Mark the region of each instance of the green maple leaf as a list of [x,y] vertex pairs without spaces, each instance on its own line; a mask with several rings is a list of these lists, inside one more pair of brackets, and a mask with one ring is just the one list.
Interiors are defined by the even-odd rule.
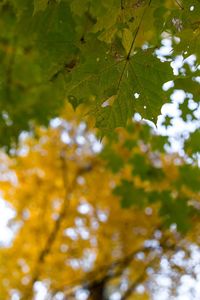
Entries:
[[180,177],[178,183],[177,181],[177,186],[180,188],[185,185],[185,186],[189,188],[193,191],[199,192],[200,190],[200,169],[196,166],[186,165],[184,165],[180,167]]
[[101,156],[107,163],[107,165],[114,173],[117,172],[123,167],[124,163],[122,157],[114,151],[111,147],[107,146],[105,146],[101,154]]
[[172,224],[176,224],[178,230],[184,233],[188,230],[190,226],[189,217],[190,210],[186,198],[176,197],[178,198],[173,198],[170,192],[171,191],[165,191],[160,194],[161,203],[160,214],[164,220],[164,224],[169,227]]
[[152,50],[144,51],[140,50],[128,60],[117,66],[118,76],[116,83],[117,88],[116,89],[114,104],[104,107],[102,107],[97,114],[97,126],[103,130],[108,131],[116,127],[125,126],[128,118],[132,117],[134,112],[139,112],[143,118],[149,119],[155,122],[162,106],[167,101],[167,97],[162,88],[163,83],[171,79],[171,69],[167,63],[163,63],[153,56]]
[[96,117],[96,126],[105,132],[108,132],[116,127],[125,126],[128,119],[131,118],[134,112],[139,112],[145,118],[155,121],[160,112],[162,105],[168,100],[166,94],[162,89],[162,85],[171,78],[171,69],[168,63],[164,63],[155,57],[151,50],[144,51],[139,49],[129,60],[122,57],[118,60],[110,54],[103,43],[99,43],[98,48],[92,55],[75,70],[72,72],[71,79],[66,88],[69,97],[77,103],[88,103],[94,96],[93,113]]
[[[35,121],[41,124],[46,124],[50,118],[58,113],[58,107],[62,105],[66,95],[74,108],[83,103],[88,109],[88,113],[96,117],[96,126],[101,129],[101,134],[112,133],[115,127],[126,126],[128,120],[137,112],[144,118],[155,122],[163,104],[169,100],[168,94],[162,90],[162,84],[172,79],[176,88],[182,89],[194,95],[194,101],[199,101],[199,83],[195,81],[199,75],[198,64],[200,50],[199,43],[199,2],[182,0],[183,10],[175,2],[169,10],[163,1],[142,1],[139,6],[136,2],[113,0],[104,1],[78,0],[69,1],[59,0],[10,0],[3,1],[0,7],[1,44],[0,51],[1,66],[0,75],[0,91],[1,109],[8,113],[14,125],[9,127],[9,133],[13,132],[14,138],[22,130],[28,130],[30,121]],[[187,61],[184,65],[184,75],[177,77],[173,76],[170,64],[180,53],[186,57],[191,54],[196,54],[196,71],[190,70]],[[174,39],[173,50],[167,57],[167,61],[161,62],[150,48],[154,49],[160,47],[162,38],[161,32],[168,32]],[[187,118],[187,113],[184,108],[183,118]],[[181,37],[178,43],[175,37]],[[5,125],[2,119],[3,129]]]
[[146,200],[145,193],[143,189],[140,189],[134,186],[134,183],[131,181],[126,180],[122,180],[120,184],[113,190],[113,193],[121,198],[121,203],[122,207],[127,208],[133,205],[137,205],[140,206],[144,205],[144,204]]
[[132,166],[132,176],[139,175],[141,179],[146,180],[154,181],[158,181],[163,178],[163,173],[161,169],[153,166],[147,158],[142,155],[138,154],[136,154],[131,157],[130,162]]

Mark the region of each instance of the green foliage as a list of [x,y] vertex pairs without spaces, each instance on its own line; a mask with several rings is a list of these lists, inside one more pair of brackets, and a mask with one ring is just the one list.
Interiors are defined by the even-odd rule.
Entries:
[[[133,57],[118,64],[117,67],[112,70],[112,74],[106,82],[112,81],[109,86],[113,85],[114,101],[111,105],[107,105],[99,110],[98,109],[97,127],[104,130],[109,131],[116,127],[122,127],[126,125],[128,119],[132,116],[134,112],[138,112],[145,118],[155,121],[159,113],[162,106],[167,100],[162,89],[163,84],[171,79],[171,74],[169,66],[154,57],[152,51],[144,50],[139,50]],[[113,76],[116,71],[116,77]],[[104,100],[108,98],[107,94]]]
[[108,168],[110,168],[114,173],[120,171],[124,163],[123,164],[123,160],[120,155],[119,155],[115,152],[109,147],[105,147],[102,152],[101,155],[101,156],[107,163]]
[[190,109],[189,106],[189,99],[185,99],[183,103],[179,104],[179,108],[181,111],[181,116],[184,121],[187,121],[190,116],[192,118],[190,119],[195,119],[195,117],[193,113],[193,111],[196,109]]
[[[117,284],[122,299],[126,299],[133,290],[149,276],[147,269],[159,272],[160,258],[169,256],[169,260],[179,238],[182,249],[188,249],[189,239],[197,243],[192,230],[199,225],[200,177],[199,161],[200,147],[199,115],[200,75],[200,2],[196,0],[47,0],[2,0],[0,4],[0,144],[16,156],[11,158],[2,153],[1,182],[4,196],[13,206],[16,212],[13,223],[20,227],[10,248],[0,253],[4,262],[0,272],[3,298],[9,299],[19,295],[20,299],[32,299],[36,282],[47,282],[50,297],[57,299],[57,292],[63,292],[63,298],[68,297],[66,277],[76,279],[78,283],[69,288],[80,286],[89,291],[91,299],[96,299],[93,289],[99,295],[96,287],[103,283],[111,294],[117,286],[110,279],[120,278]],[[166,114],[162,124],[167,136],[158,135],[147,123],[156,126],[163,104],[175,101],[180,122],[192,124],[192,133],[180,135],[183,146],[179,154],[168,151],[170,144],[167,133],[175,124],[173,114]],[[103,148],[98,155],[95,151],[96,140],[101,137]],[[56,115],[61,118],[55,120],[55,126],[44,129]],[[141,269],[143,263],[144,279],[139,278],[135,271]],[[121,278],[129,285],[124,295]],[[182,100],[175,97],[177,90],[184,95]],[[19,135],[25,131],[31,133],[27,139]],[[157,246],[145,246],[153,239]],[[140,253],[144,254],[143,262],[139,258]],[[137,118],[149,121],[135,122]],[[90,126],[98,128],[95,133]],[[105,269],[105,261],[110,263]],[[19,264],[26,267],[26,272]],[[34,133],[38,139],[33,139]]]
[[189,213],[191,209],[188,205],[187,203],[187,199],[181,198],[176,199],[169,191],[164,191],[166,192],[161,193],[160,197],[162,202],[162,205],[160,211],[161,216],[164,218],[165,222],[166,225],[169,226],[173,224],[177,224],[177,229],[183,233],[184,233],[190,228],[190,224]]
[[35,0],[34,3],[34,11],[35,13],[41,10],[45,10],[48,4],[48,0]]
[[[162,1],[158,0],[150,1],[111,0],[107,1],[77,0],[70,1],[64,0],[29,0],[5,0],[0,5],[0,58],[1,62],[0,81],[0,100],[2,113],[0,124],[0,144],[10,146],[12,142],[16,141],[21,131],[30,129],[33,123],[47,124],[52,117],[58,115],[66,100],[70,102],[75,109],[80,105],[84,106],[87,110],[89,117],[95,118],[96,127],[104,134],[110,134],[115,127],[126,126],[127,122],[135,112],[139,112],[142,117],[150,120],[155,123],[163,104],[170,101],[170,93],[178,87],[192,93],[198,103],[199,84],[192,80],[198,76],[198,69],[191,71],[187,64],[184,64],[184,71],[177,76],[172,73],[171,63],[181,54],[186,58],[191,54],[195,54],[197,58],[195,63],[197,67],[199,58],[198,35],[199,2],[189,1]],[[162,40],[165,36],[172,41],[172,51],[161,61],[157,56],[156,52],[162,45]],[[163,84],[170,80],[174,81],[174,87],[167,92],[162,89]],[[179,108],[183,110],[183,119],[187,118],[186,106]],[[5,119],[4,115],[8,116],[9,122]],[[2,134],[6,129],[7,135]]]
[[161,179],[163,175],[162,171],[158,168],[153,167],[151,162],[147,159],[149,158],[144,157],[144,155],[138,154],[134,154],[130,159],[130,161],[129,161],[132,166],[132,172],[133,176],[137,175],[143,180],[148,180],[150,177],[153,182],[155,180],[156,182],[160,180],[158,179]]
[[113,191],[114,194],[121,197],[121,204],[123,208],[127,208],[133,206],[133,205],[142,206],[144,205],[145,195],[145,193],[143,189],[135,187],[133,182],[126,180],[122,180],[121,182]]
[[[179,157],[167,155],[164,147],[167,143],[166,138],[158,136],[146,125],[135,123],[128,126],[129,133],[118,134],[118,141],[113,140],[106,144],[105,150],[103,152],[107,162],[107,166],[115,173],[120,174],[120,182],[113,188],[113,193],[119,197],[122,207],[126,208],[135,207],[144,207],[158,203],[160,207],[159,213],[166,227],[176,224],[179,231],[184,232],[189,229],[192,216],[198,215],[198,210],[195,206],[196,201],[199,201],[197,196],[200,191],[200,169],[196,164],[187,162],[187,156],[181,161]],[[196,131],[195,138],[196,147],[200,146]],[[129,170],[132,179],[127,178],[127,169]],[[188,144],[192,145],[191,141],[186,141],[186,145]]]
[[180,178],[179,185],[184,185],[190,188],[194,191],[195,191],[199,192],[200,188],[200,169],[196,166],[185,165],[181,167],[180,168]]
[[186,151],[189,155],[200,153],[200,142],[199,144],[200,138],[200,130],[197,130],[190,134],[190,136],[186,141],[185,143],[185,147],[184,147]]

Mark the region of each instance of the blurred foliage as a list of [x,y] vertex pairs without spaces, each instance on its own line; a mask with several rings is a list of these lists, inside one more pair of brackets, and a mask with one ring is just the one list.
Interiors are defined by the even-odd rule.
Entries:
[[[1,163],[7,167],[2,171],[1,186],[2,197],[9,202],[16,214],[9,224],[15,233],[11,245],[1,248],[0,289],[2,299],[67,299],[82,299],[80,295],[93,300],[112,299],[112,295],[118,292],[122,299],[149,299],[154,293],[153,288],[156,284],[156,276],[160,271],[162,258],[173,260],[182,250],[187,258],[191,256],[190,245],[198,242],[197,237],[199,233],[200,170],[193,164],[189,164],[185,159],[177,154],[169,154],[164,149],[163,137],[157,136],[147,124],[134,122],[130,123],[127,130],[118,129],[113,140],[105,140],[102,151],[94,132],[85,123],[80,122],[82,110],[74,114],[72,108],[68,105],[62,118],[54,119],[49,129],[37,128],[37,138],[28,135],[21,137],[18,148],[11,157],[2,153]],[[178,285],[186,269],[178,263],[171,263],[172,271],[168,276]],[[42,284],[46,296],[39,295],[38,284]],[[137,288],[143,284],[142,294]]]

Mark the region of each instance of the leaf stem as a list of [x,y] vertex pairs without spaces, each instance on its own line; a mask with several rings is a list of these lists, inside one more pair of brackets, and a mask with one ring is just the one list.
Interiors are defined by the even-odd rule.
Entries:
[[128,53],[126,57],[126,60],[122,71],[120,76],[117,88],[118,91],[120,86],[120,85],[124,75],[128,62],[130,58],[131,53],[136,40],[138,34],[142,23],[143,21],[144,16],[148,7],[150,6],[151,2],[151,0],[149,0],[148,6],[146,6],[146,8],[144,10],[139,23],[138,27],[137,27],[130,47]]
[[182,4],[179,4],[181,3],[177,0],[175,0],[176,4],[178,5],[181,10],[184,10],[184,6],[183,8]]

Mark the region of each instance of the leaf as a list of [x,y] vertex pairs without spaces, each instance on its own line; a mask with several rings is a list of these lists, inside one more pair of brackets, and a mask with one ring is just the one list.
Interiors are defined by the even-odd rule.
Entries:
[[198,192],[200,191],[200,169],[196,166],[184,165],[180,167],[180,177],[178,183],[179,188],[183,185],[187,186],[188,187],[193,190],[193,191]]
[[190,222],[188,217],[189,215],[189,211],[190,211],[187,203],[187,199],[181,197],[176,199],[173,199],[172,195],[168,192],[163,192],[161,195],[162,202],[161,203],[160,213],[161,215],[164,219],[165,224],[169,227],[170,225],[175,224],[177,225],[177,228],[180,232],[185,233],[190,227]]
[[34,13],[37,13],[39,11],[45,10],[47,6],[49,1],[47,0],[34,0]]
[[130,162],[133,167],[132,174],[134,175],[138,175],[144,180],[148,178],[150,174],[149,175],[150,169],[150,167],[147,162],[145,157],[144,156],[139,154],[135,154],[135,155],[131,157]]
[[126,53],[128,55],[133,39],[133,35],[132,33],[129,29],[125,28],[122,33],[122,42],[124,49],[125,47]]
[[[136,111],[145,119],[151,120],[155,123],[163,104],[170,101],[170,94],[178,87],[194,95],[194,100],[198,103],[199,88],[198,79],[199,49],[197,43],[199,34],[198,23],[198,2],[183,1],[184,10],[175,2],[168,3],[161,1],[126,1],[112,0],[96,2],[89,0],[80,1],[36,0],[10,0],[0,5],[0,38],[1,42],[0,49],[1,68],[0,75],[0,93],[1,107],[10,117],[18,129],[12,131],[15,140],[20,130],[27,130],[33,120],[42,124],[47,124],[47,117],[43,122],[41,116],[45,116],[45,112],[41,113],[38,106],[45,86],[46,94],[51,94],[53,88],[55,94],[62,94],[63,101],[55,99],[56,105],[52,105],[53,99],[45,100],[46,104],[41,104],[49,116],[49,105],[52,109],[52,117],[58,113],[58,104],[62,106],[66,96],[74,108],[83,104],[92,120],[96,118],[96,125],[101,131],[101,135],[112,135],[116,127],[124,127]],[[177,55],[183,54],[186,59],[192,52],[197,56],[192,71],[186,60],[184,64],[181,77],[173,75],[171,65],[176,59]],[[162,49],[162,43],[167,39],[166,32],[168,33],[172,42],[172,51],[166,55],[161,55],[163,62],[158,58],[158,49]],[[174,81],[174,87],[168,92],[163,91],[162,85],[169,80]],[[19,115],[26,114],[25,120],[21,121]],[[57,90],[58,86],[62,87],[62,91]],[[15,108],[19,113],[12,112]],[[27,109],[22,109],[23,104]],[[35,115],[39,112],[40,116]]]
[[132,156],[129,161],[132,167],[132,174],[133,176],[138,175],[143,180],[155,181],[157,182],[161,179],[163,178],[163,173],[161,169],[160,168],[156,168],[152,165],[150,163],[147,158],[140,154],[136,154]]
[[186,151],[189,155],[193,155],[192,154],[200,152],[200,131],[198,128],[197,130],[190,134],[189,138],[185,141],[185,147],[184,147]]
[[145,51],[140,50],[128,60],[116,66],[116,70],[112,70],[119,73],[115,86],[116,90],[116,97],[112,106],[102,107],[100,109],[97,113],[97,127],[104,131],[109,131],[116,127],[125,126],[128,119],[132,116],[134,112],[139,112],[143,118],[149,119],[155,122],[162,106],[167,101],[167,97],[162,89],[162,85],[171,78],[171,70],[168,63],[163,63],[154,57],[151,50]]
[[115,173],[119,171],[123,166],[124,164],[122,157],[116,153],[113,149],[108,146],[104,148],[101,154],[101,156],[107,163],[108,168],[109,168]]
[[123,208],[127,208],[133,206],[131,205],[143,206],[145,202],[146,199],[144,191],[142,189],[135,187],[133,182],[126,180],[122,180],[120,184],[116,187],[115,187],[113,191],[114,195],[120,196],[121,200],[121,204]]
[[152,136],[151,145],[153,151],[159,151],[165,153],[166,149],[165,151],[165,145],[168,145],[169,144],[168,137],[169,136],[165,136],[156,135]]
[[119,0],[110,0],[104,1],[104,0],[100,2],[91,1],[90,11],[96,20],[96,21],[92,30],[92,32],[96,32],[95,33],[99,32],[100,34],[99,39],[103,41],[110,42],[111,42],[116,32],[116,25],[121,11],[120,2]]

